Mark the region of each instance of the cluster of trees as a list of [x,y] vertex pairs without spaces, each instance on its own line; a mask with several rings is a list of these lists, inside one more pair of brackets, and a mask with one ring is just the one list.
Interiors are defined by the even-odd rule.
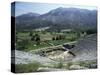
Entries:
[[31,38],[32,39],[19,39],[19,42],[18,40],[18,36],[16,36],[16,49],[20,50],[24,50],[27,51],[27,50],[32,48],[34,44],[39,45],[40,43],[40,38],[39,34],[34,34],[33,36],[33,32],[30,32],[29,35]]
[[92,34],[97,33],[97,29],[89,29],[87,30],[86,31],[87,34]]
[[65,38],[65,36],[63,35],[58,35],[54,37],[52,37],[52,40],[64,40]]
[[31,41],[37,42],[36,43],[38,46],[40,43],[40,38],[39,34],[34,34],[34,36],[32,32],[30,32],[29,36],[31,36]]

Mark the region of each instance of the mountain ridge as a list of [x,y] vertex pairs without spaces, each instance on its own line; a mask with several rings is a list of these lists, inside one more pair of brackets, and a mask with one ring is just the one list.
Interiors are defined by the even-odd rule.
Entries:
[[[75,28],[77,24],[78,29],[79,28],[83,28],[82,27],[88,28],[92,27],[90,28],[96,28],[97,22],[97,10],[80,9],[76,8],[64,8],[61,7],[57,8],[53,10],[49,11],[50,12],[40,15],[40,14],[37,16],[33,16],[35,15],[31,13],[32,16],[31,17],[29,13],[27,14],[21,15],[16,17],[16,22],[17,26],[19,24],[23,25],[21,24],[25,25],[28,24],[28,26],[33,28],[33,29],[36,28],[40,27],[42,25],[43,27],[43,23],[45,27],[46,25],[45,26],[44,21],[48,22],[52,22],[50,24],[48,23],[49,26],[54,27],[54,25],[61,26],[59,27],[64,26],[66,28]],[[38,24],[37,27],[36,26],[34,27],[34,25],[35,25]],[[27,16],[28,15],[30,16]],[[53,25],[50,25],[51,24]]]

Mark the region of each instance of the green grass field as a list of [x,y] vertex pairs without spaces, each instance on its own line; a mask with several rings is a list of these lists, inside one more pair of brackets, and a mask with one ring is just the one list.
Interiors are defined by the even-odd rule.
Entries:
[[[39,70],[40,67],[45,68],[57,69],[61,69],[64,70],[62,69],[67,70],[72,70],[85,69],[95,69],[97,66],[97,61],[95,60],[90,60],[88,61],[87,59],[86,61],[82,61],[72,62],[66,62],[68,63],[62,62],[56,63],[52,64],[54,63],[48,65],[42,64],[38,62],[35,62],[27,64],[18,64],[14,65],[17,67],[15,67],[16,73],[21,73],[34,72],[41,72],[46,71],[44,69],[42,70],[43,69]],[[75,67],[70,67],[74,65],[78,65]],[[78,66],[79,66],[79,67],[78,68]]]
[[[37,49],[46,47],[55,46],[70,42],[75,41],[80,37],[76,34],[78,33],[63,33],[59,32],[61,33],[55,32],[50,33],[52,32],[44,32],[46,33],[42,32],[38,32],[34,31],[36,32],[33,31],[31,32],[32,34],[30,37],[30,32],[17,32],[16,37],[16,49],[21,50],[28,51]],[[38,34],[40,38],[41,39],[37,42],[38,41],[32,41],[31,39],[33,34],[34,36],[36,34]],[[66,38],[62,39],[52,40],[53,36],[54,37],[60,36],[59,35],[63,36],[62,35]]]

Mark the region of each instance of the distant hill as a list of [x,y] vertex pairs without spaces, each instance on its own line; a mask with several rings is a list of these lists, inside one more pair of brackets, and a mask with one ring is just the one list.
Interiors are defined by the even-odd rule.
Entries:
[[80,29],[81,27],[82,29],[89,28],[96,28],[97,26],[97,11],[95,10],[80,9],[78,8],[63,8],[61,7],[50,11],[47,13],[41,15],[34,13],[30,13],[21,15],[16,17],[16,25],[20,26],[19,27],[19,30],[21,26],[22,29],[33,29],[41,27],[46,27],[48,26],[55,29],[59,29],[70,28],[74,28],[72,29],[76,28]]
[[39,16],[40,16],[40,14],[34,13],[29,12],[31,13],[24,14],[16,17],[16,22],[19,23],[25,23],[32,22],[32,20]]

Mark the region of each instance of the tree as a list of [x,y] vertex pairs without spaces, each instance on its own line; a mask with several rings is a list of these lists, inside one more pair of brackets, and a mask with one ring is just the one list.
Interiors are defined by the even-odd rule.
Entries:
[[35,37],[34,35],[31,37],[31,41],[35,41]]
[[62,35],[59,35],[59,40],[62,40],[63,39]]
[[53,37],[52,40],[55,40],[55,37]]
[[59,40],[59,36],[56,36],[56,40]]
[[40,43],[40,36],[37,36],[35,40],[37,43],[38,46]]
[[40,36],[37,34],[36,34],[32,36],[31,41],[35,41],[37,44],[38,46],[40,43]]
[[55,40],[53,39],[58,40],[64,40],[65,38],[65,36],[63,35],[60,35],[56,36],[54,39],[54,37],[51,39]]
[[31,32],[30,31],[29,36],[33,36],[33,32]]
[[40,35],[36,34],[33,36],[37,37]]

